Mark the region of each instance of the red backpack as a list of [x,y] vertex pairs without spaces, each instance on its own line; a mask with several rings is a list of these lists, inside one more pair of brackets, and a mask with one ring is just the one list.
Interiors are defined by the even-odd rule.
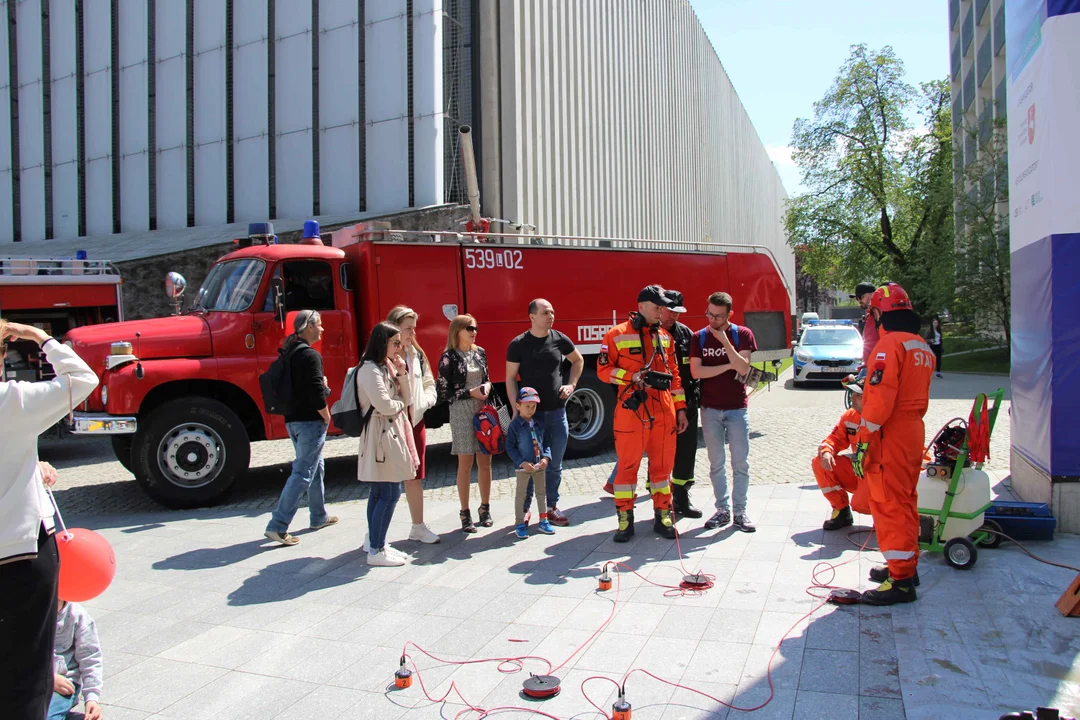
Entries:
[[498,410],[490,404],[485,404],[474,416],[473,424],[477,440],[483,453],[489,455],[495,455],[505,452],[506,437],[501,425]]

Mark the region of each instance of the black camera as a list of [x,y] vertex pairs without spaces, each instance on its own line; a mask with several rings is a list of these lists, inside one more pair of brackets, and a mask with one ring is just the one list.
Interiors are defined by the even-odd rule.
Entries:
[[670,390],[673,377],[672,374],[649,370],[642,375],[642,382],[648,387],[657,390]]

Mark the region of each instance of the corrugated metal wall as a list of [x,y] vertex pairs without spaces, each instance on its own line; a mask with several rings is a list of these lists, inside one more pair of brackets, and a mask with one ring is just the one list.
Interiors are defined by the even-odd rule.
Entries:
[[500,41],[502,182],[499,214],[508,221],[534,224],[542,234],[581,235],[765,246],[776,256],[790,287],[794,287],[794,259],[781,223],[786,197],[781,180],[690,4],[684,0],[590,0],[586,2],[539,0],[502,0],[499,4]]
[[[455,160],[456,134],[445,130],[471,118],[465,63],[469,0],[393,0],[0,0],[0,243],[264,220],[396,210],[439,204],[462,194],[457,168],[444,169],[448,157]],[[444,93],[444,63],[459,81]]]

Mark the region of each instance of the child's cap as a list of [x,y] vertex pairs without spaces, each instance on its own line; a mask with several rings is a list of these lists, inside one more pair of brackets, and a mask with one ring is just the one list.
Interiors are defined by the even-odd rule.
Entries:
[[517,402],[519,403],[532,402],[539,403],[540,399],[537,391],[530,387],[522,387],[519,391],[517,397]]

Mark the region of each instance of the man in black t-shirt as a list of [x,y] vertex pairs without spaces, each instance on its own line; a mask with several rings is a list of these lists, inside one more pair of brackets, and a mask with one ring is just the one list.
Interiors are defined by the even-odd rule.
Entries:
[[[568,440],[568,426],[565,408],[566,401],[574,391],[584,367],[584,359],[569,337],[553,328],[555,314],[552,305],[539,297],[529,304],[530,330],[514,338],[507,348],[506,382],[508,397],[516,397],[519,384],[534,388],[539,394],[540,402],[536,415],[545,427],[545,444],[551,448],[551,461],[545,473],[546,499],[550,523],[566,527],[570,522],[557,508],[562,474],[562,462]],[[524,503],[524,510],[528,514],[533,492],[531,479]],[[569,381],[564,382],[562,365],[565,359],[571,362]]]

